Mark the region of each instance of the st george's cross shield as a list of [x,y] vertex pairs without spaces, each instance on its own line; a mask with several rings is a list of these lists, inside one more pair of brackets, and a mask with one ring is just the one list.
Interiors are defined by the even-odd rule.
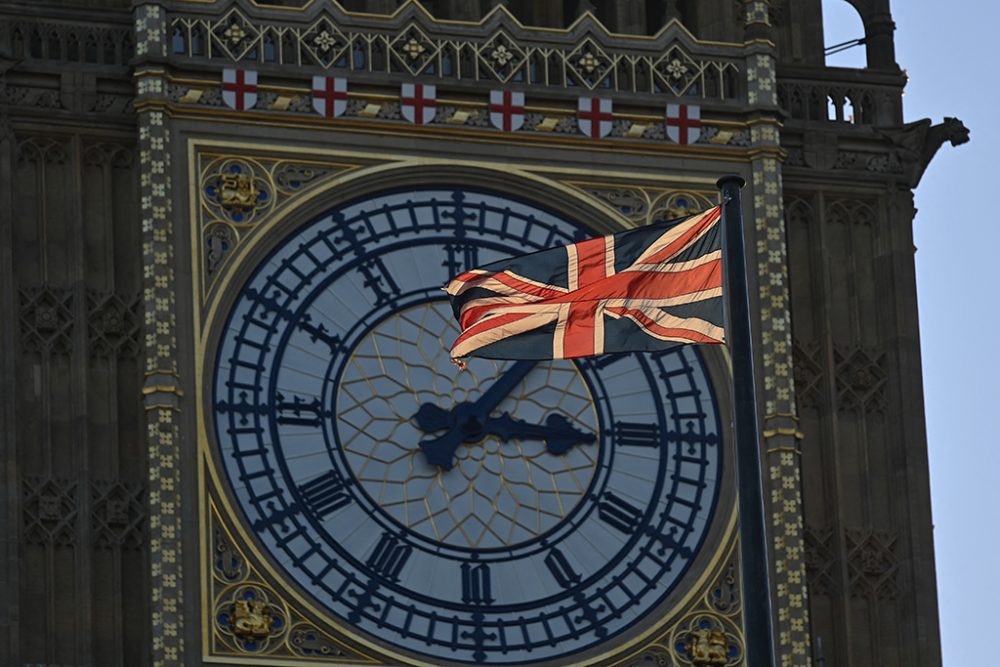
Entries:
[[509,132],[519,130],[523,126],[525,113],[524,104],[525,97],[523,92],[519,92],[507,90],[491,90],[490,95],[490,104],[489,108],[491,124],[498,129]]
[[668,137],[673,141],[681,145],[695,144],[700,136],[701,127],[700,110],[699,105],[666,104],[666,129]]
[[595,139],[603,138],[609,134],[612,128],[612,100],[607,98],[589,97],[580,97],[578,101],[578,124],[581,133]]
[[224,103],[230,108],[239,111],[251,109],[257,104],[257,72],[253,70],[231,69],[223,69],[223,76],[222,95]]
[[401,89],[401,105],[403,117],[414,124],[426,124],[431,122],[436,114],[436,85],[404,83]]
[[312,83],[312,104],[317,113],[327,118],[339,117],[345,112],[347,103],[347,80],[339,77],[332,77],[314,76]]

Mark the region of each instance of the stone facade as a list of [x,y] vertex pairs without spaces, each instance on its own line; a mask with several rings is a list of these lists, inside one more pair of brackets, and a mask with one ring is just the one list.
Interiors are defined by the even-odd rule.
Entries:
[[[969,134],[959,120],[903,122],[903,75],[894,58],[889,0],[852,0],[867,27],[868,70],[824,67],[820,0],[647,0],[558,2],[344,0],[184,0],[0,2],[0,461],[4,492],[0,498],[0,663],[14,665],[199,665],[206,658],[233,664],[259,656],[378,665],[379,653],[332,632],[277,591],[228,520],[200,457],[197,395],[201,338],[231,257],[255,243],[255,229],[293,205],[309,211],[312,192],[351,189],[351,173],[399,171],[403,183],[421,171],[529,181],[591,201],[635,223],[684,212],[677,201],[712,201],[716,176],[733,171],[746,177],[747,248],[756,325],[766,507],[770,534],[776,651],[781,665],[940,665],[912,242],[912,191],[940,145],[966,142]],[[716,570],[670,627],[614,664],[716,665],[739,663],[739,602],[731,539],[720,552]],[[288,629],[250,647],[212,621],[238,599],[282,617]],[[507,137],[489,126],[488,90],[505,85],[528,93],[524,129]],[[309,97],[312,75],[347,75],[351,88],[344,117],[328,120],[313,113]],[[596,141],[580,135],[575,101],[581,93],[612,97],[615,105],[610,136]],[[440,100],[434,122],[419,128],[403,120],[399,87],[406,82],[436,83]],[[663,104],[677,100],[702,106],[701,137],[690,146],[673,143],[663,128]],[[231,111],[222,98],[222,68],[256,69],[260,83],[253,109]],[[270,191],[268,202],[204,187],[235,159],[252,180],[244,192]],[[737,647],[727,663],[691,652],[708,627]]]

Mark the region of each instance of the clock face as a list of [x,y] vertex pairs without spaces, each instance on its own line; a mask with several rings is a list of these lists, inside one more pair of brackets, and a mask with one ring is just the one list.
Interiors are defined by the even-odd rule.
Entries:
[[440,286],[461,270],[590,236],[581,226],[538,206],[486,191],[438,187],[387,192],[340,206],[282,239],[237,293],[216,351],[211,399],[217,455],[247,527],[278,569],[342,625],[432,662],[513,664],[565,658],[635,629],[661,606],[687,573],[711,526],[723,475],[719,417],[709,376],[697,347],[678,347],[663,353],[604,356],[589,360],[528,362],[472,360],[463,372],[449,362],[448,348],[459,332]]

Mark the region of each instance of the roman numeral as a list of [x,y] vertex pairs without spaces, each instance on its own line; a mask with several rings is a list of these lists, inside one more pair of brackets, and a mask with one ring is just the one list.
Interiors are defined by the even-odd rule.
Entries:
[[380,258],[370,258],[359,264],[358,269],[364,278],[363,282],[364,286],[370,288],[375,294],[377,307],[390,302],[399,294],[400,290],[387,268]]
[[616,422],[614,430],[614,441],[617,446],[628,446],[658,448],[661,442],[659,434],[659,425],[655,423],[649,424],[622,422]]
[[388,533],[384,533],[372,554],[366,562],[367,566],[387,579],[398,582],[399,575],[412,551],[412,545],[401,543],[397,537]]
[[598,517],[610,526],[627,535],[634,533],[639,526],[642,515],[642,511],[621,498],[610,492],[605,492],[601,500],[598,504]]
[[320,519],[324,518],[333,512],[345,506],[351,502],[351,496],[345,489],[345,483],[336,472],[330,471],[298,487],[299,492],[308,508]]
[[474,268],[478,265],[478,248],[468,243],[450,243],[445,245],[445,250],[447,254],[447,258],[442,264],[447,270],[450,275],[456,275],[462,271]]
[[563,553],[555,547],[545,557],[544,562],[560,586],[566,588],[581,582],[581,575],[575,572]]
[[[357,258],[361,260],[357,267],[364,279],[362,284],[374,292],[376,297],[376,306],[380,306],[390,302],[399,294],[400,290],[382,260],[376,257],[369,257],[364,244],[360,242],[358,235],[359,231],[345,221],[341,212],[333,215],[334,222],[338,223],[341,235],[333,240],[338,243],[346,242],[350,245]],[[365,229],[362,225],[361,230]]]
[[322,417],[326,416],[318,397],[312,397],[312,401],[296,396],[289,402],[283,394],[279,393],[276,396],[277,402],[275,406],[279,414],[276,419],[277,423],[284,425],[291,425],[317,427],[322,425]]
[[673,431],[667,433],[667,440],[672,443],[687,444],[687,454],[697,454],[697,445],[705,445],[714,446],[719,443],[719,437],[715,434],[701,434],[695,431],[695,423],[689,420],[686,424],[686,431],[682,433]]
[[489,567],[485,564],[474,565],[464,561],[461,566],[463,592],[462,597],[463,602],[476,605],[490,604],[494,601],[491,595],[491,584]]
[[312,342],[324,342],[330,349],[331,354],[336,354],[339,352],[341,343],[340,337],[330,333],[322,323],[313,325],[311,316],[307,313],[300,318],[298,323],[298,327],[309,335]]
[[239,424],[244,426],[248,424],[250,415],[262,415],[266,413],[267,406],[246,400],[248,396],[248,391],[240,391],[238,394],[240,400],[237,402],[217,401],[215,404],[216,411],[221,414],[230,414],[239,415]]

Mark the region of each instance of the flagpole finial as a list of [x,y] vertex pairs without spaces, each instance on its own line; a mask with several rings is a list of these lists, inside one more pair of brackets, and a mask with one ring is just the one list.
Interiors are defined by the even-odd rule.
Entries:
[[720,177],[717,181],[717,186],[720,190],[724,190],[728,186],[735,186],[740,189],[744,187],[746,183],[744,178],[735,174],[731,174]]

